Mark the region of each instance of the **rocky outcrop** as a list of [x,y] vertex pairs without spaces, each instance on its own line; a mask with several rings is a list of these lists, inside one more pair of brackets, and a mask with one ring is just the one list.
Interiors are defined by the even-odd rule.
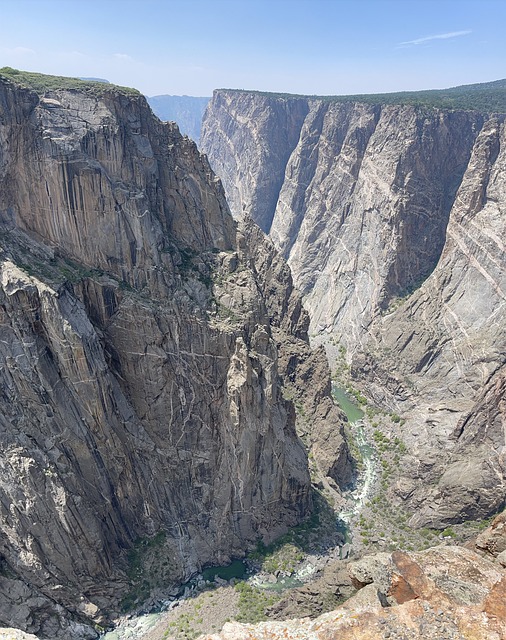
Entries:
[[[0,622],[46,638],[93,638],[119,609],[134,606],[159,587],[179,584],[206,564],[225,563],[261,538],[268,541],[305,517],[312,505],[306,453],[296,432],[294,403],[282,396],[284,379],[298,378],[299,354],[307,352],[307,318],[284,265],[253,224],[238,230],[229,213],[219,182],[192,142],[180,135],[176,127],[154,119],[145,99],[104,84],[92,89],[67,88],[36,92],[0,77],[0,135],[1,311],[0,426],[3,450],[0,459],[0,597]],[[298,391],[317,415],[339,424],[339,414],[327,407],[328,370],[323,365],[310,393]],[[347,452],[339,439],[335,452],[343,466],[333,471],[337,482],[349,476]],[[258,266],[261,257],[271,265],[270,286]]]
[[331,399],[331,382],[324,349],[311,349],[306,341],[299,339],[306,336],[309,318],[298,296],[294,296],[291,272],[286,263],[279,256],[273,244],[268,242],[259,228],[246,216],[243,225],[247,232],[247,245],[253,257],[254,268],[261,287],[265,294],[267,309],[278,346],[279,365],[283,376],[284,396],[292,401],[296,411],[297,431],[313,456],[319,476],[335,482],[342,488],[349,487],[354,481],[352,460],[344,438],[343,423],[346,419]]
[[346,561],[336,560],[328,563],[317,578],[304,585],[287,591],[279,601],[270,607],[266,612],[269,618],[275,620],[285,620],[291,618],[309,617],[314,618],[327,611],[332,610],[340,603],[350,597],[355,591],[348,572]]
[[[216,172],[222,176],[236,217],[244,210],[261,221],[271,220],[265,228],[287,259],[311,317],[311,330],[317,342],[331,336],[344,346],[356,381],[377,405],[402,415],[406,423],[397,435],[405,441],[411,454],[401,467],[403,478],[389,498],[406,502],[415,515],[412,525],[443,528],[453,522],[490,516],[504,505],[506,498],[504,419],[505,314],[506,273],[504,251],[506,189],[504,183],[506,138],[504,116],[477,111],[366,102],[254,94],[240,91],[217,91],[204,120],[202,144]],[[271,189],[270,218],[255,203],[268,185],[264,178],[270,166],[271,175],[282,175],[281,185]],[[278,130],[272,144],[278,158],[288,158],[280,170],[279,161],[270,162],[270,132],[277,127],[291,132],[289,144]],[[299,133],[287,128],[287,116],[279,117],[292,106]]]
[[489,527],[488,527],[473,540],[469,542],[467,546],[478,553],[484,555],[489,558],[496,559],[504,566],[506,566],[506,511],[504,511],[496,516]]
[[362,585],[357,594],[340,607],[313,620],[308,618],[279,622],[267,622],[256,625],[227,623],[220,634],[204,636],[203,640],[238,640],[285,639],[323,640],[329,638],[375,640],[386,638],[408,638],[412,640],[436,640],[440,638],[460,640],[471,637],[480,640],[501,640],[506,633],[506,573],[502,567],[466,549],[455,547],[436,547],[420,553],[395,552],[388,556],[366,558],[350,566],[351,577]]

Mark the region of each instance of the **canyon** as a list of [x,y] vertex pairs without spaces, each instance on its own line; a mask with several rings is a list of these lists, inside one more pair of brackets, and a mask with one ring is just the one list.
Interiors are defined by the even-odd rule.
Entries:
[[[268,545],[287,535],[285,565],[300,563],[298,542],[306,535],[323,559],[329,539],[341,541],[315,581],[294,590],[270,609],[271,620],[254,626],[232,622],[208,639],[392,637],[501,639],[505,632],[506,511],[477,533],[506,504],[505,299],[506,106],[504,81],[421,96],[320,98],[217,89],[204,116],[200,151],[173,123],[158,120],[137,90],[91,81],[40,75],[4,68],[0,74],[0,552],[0,637],[97,639],[119,619],[181,594],[181,585],[192,578],[207,588],[202,570],[246,555],[268,558]],[[396,514],[392,527],[428,536],[419,549],[379,531],[380,509]],[[335,394],[345,384],[363,408],[355,424],[332,401],[331,363]],[[491,96],[490,110],[459,104],[463,96]],[[451,544],[459,525],[476,534],[464,547]],[[351,545],[337,529],[339,511],[356,536]],[[276,567],[271,558],[270,581],[294,570]],[[338,594],[357,593],[336,609]]]
[[[201,146],[222,181],[235,218],[253,216],[288,262],[311,318],[310,333],[315,344],[325,344],[332,366],[339,365],[339,354],[344,355],[352,383],[372,404],[397,416],[390,435],[403,439],[407,451],[400,463],[401,477],[388,490],[389,500],[410,509],[412,526],[444,528],[450,524],[492,516],[505,505],[506,495],[504,379],[506,374],[506,274],[504,256],[506,185],[504,180],[506,159],[505,96],[504,81],[449,90],[395,95],[320,98],[217,89],[204,117]],[[451,97],[456,104],[444,106]]]

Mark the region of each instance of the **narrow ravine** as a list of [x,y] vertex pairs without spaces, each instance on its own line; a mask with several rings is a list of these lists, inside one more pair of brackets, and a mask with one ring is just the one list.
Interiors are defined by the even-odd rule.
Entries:
[[[232,578],[245,582],[254,588],[268,592],[287,592],[311,580],[312,576],[321,568],[323,563],[331,558],[346,558],[353,550],[353,541],[355,530],[355,523],[366,503],[371,497],[377,477],[377,461],[374,454],[374,449],[368,441],[366,434],[367,428],[367,417],[343,388],[334,384],[333,391],[334,398],[348,418],[352,438],[361,458],[362,467],[357,479],[356,487],[347,495],[344,509],[334,515],[335,529],[341,541],[339,545],[320,553],[305,553],[303,561],[299,563],[292,575],[280,576],[277,580],[273,580],[273,576],[263,571],[246,573],[248,562],[237,560],[227,567],[214,567],[204,570],[202,574],[183,587],[178,598],[160,604],[160,610],[131,617],[125,616],[114,630],[104,634],[101,640],[133,640],[159,637],[155,631],[166,617],[168,611],[177,610],[199,593],[204,593],[210,582],[216,581],[223,588],[233,589],[227,582]],[[321,478],[326,493],[330,495],[334,490]]]
[[367,418],[364,413],[353,401],[343,388],[333,384],[332,394],[347,417],[350,427],[350,431],[361,458],[362,468],[357,478],[356,487],[348,494],[345,507],[340,513],[338,519],[346,524],[348,543],[353,544],[353,529],[352,522],[360,514],[366,503],[371,497],[374,490],[374,485],[377,478],[377,461],[374,454],[374,448],[368,440],[366,434],[366,424]]

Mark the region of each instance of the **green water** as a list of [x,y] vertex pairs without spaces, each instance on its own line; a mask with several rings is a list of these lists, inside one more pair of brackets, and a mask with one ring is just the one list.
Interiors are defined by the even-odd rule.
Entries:
[[305,583],[303,581],[293,576],[287,576],[289,577],[278,578],[276,582],[262,582],[258,580],[253,580],[251,583],[258,588],[266,591],[270,591],[281,592],[298,587],[303,585]]
[[209,567],[203,570],[202,573],[204,580],[212,581],[216,576],[224,580],[229,580],[233,578],[243,578],[246,572],[246,566],[242,560],[236,560],[227,566]]
[[363,417],[364,413],[351,399],[344,389],[333,385],[333,394],[340,407],[344,412],[348,418],[350,423],[355,422],[359,420]]

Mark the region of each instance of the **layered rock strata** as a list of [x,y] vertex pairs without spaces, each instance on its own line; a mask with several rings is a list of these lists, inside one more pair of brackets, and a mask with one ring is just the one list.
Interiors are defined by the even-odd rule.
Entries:
[[404,490],[417,514],[412,523],[427,526],[445,526],[459,518],[475,519],[493,514],[502,508],[506,501],[505,431],[506,407],[504,402],[506,351],[506,271],[504,257],[504,239],[506,231],[506,129],[503,117],[489,119],[480,131],[451,212],[444,249],[437,266],[430,278],[395,310],[376,325],[367,356],[355,360],[355,374],[366,381],[373,395],[402,407],[412,407],[404,433],[413,457],[419,462],[415,472],[406,470],[406,476],[423,480],[416,485],[404,483]]
[[[305,517],[312,506],[306,452],[295,431],[296,415],[293,403],[282,395],[286,379],[316,416],[335,426],[335,458],[327,467],[337,483],[350,479],[349,459],[340,432],[340,414],[328,402],[328,370],[312,355],[318,374],[308,392],[297,385],[302,354],[309,355],[306,330],[308,322],[285,265],[252,223],[237,228],[229,213],[220,184],[192,142],[182,137],[174,125],[160,123],[152,114],[145,100],[104,84],[94,90],[62,89],[36,92],[0,77],[0,131],[1,315],[0,424],[2,451],[0,458],[0,622],[46,638],[96,638],[95,625],[107,626],[113,613],[141,602],[156,588],[176,585],[207,564],[223,563],[263,538],[266,542]],[[262,259],[271,265],[270,280],[259,269]],[[318,446],[318,434],[311,434],[310,443]]]

